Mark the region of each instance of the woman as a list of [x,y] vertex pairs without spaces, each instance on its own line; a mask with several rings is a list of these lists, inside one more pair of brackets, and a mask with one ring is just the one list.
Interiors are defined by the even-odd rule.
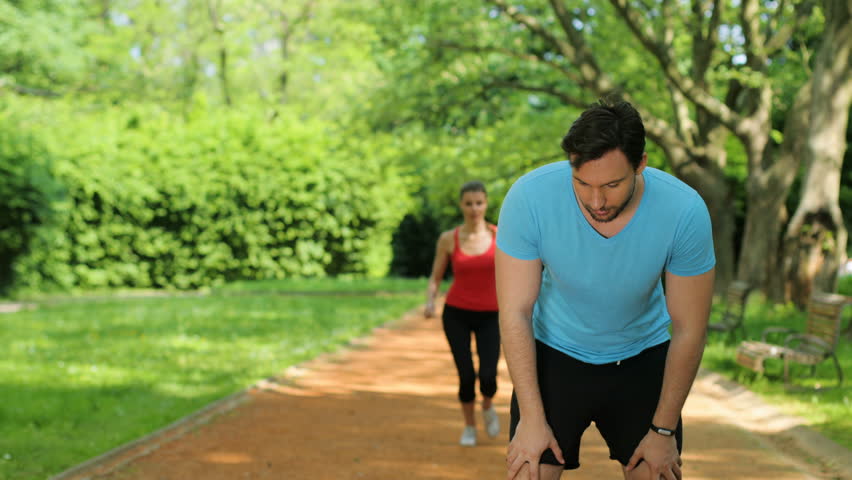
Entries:
[[[460,192],[460,208],[464,217],[464,224],[442,233],[437,242],[436,251],[428,287],[425,315],[431,318],[435,313],[435,299],[448,264],[452,264],[454,278],[446,298],[442,316],[444,330],[452,352],[459,378],[459,394],[465,425],[460,441],[461,446],[476,446],[475,401],[475,383],[478,376],[480,392],[482,396],[482,412],[487,434],[493,438],[500,433],[500,423],[492,403],[497,387],[497,365],[500,354],[500,343],[494,265],[496,227],[486,222],[487,194],[484,185],[478,181],[464,183]],[[471,347],[471,334],[475,334],[479,364],[479,373],[474,370]]]

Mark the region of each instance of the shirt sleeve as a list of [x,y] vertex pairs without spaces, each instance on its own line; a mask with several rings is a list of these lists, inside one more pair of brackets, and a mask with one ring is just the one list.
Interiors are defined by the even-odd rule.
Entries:
[[675,239],[667,267],[667,271],[675,275],[684,276],[693,276],[705,273],[715,266],[715,259],[711,220],[707,207],[699,195],[695,195],[694,200],[682,216],[675,233]]
[[539,247],[539,229],[532,211],[529,207],[528,199],[521,184],[515,183],[510,189],[503,201],[498,219],[497,246],[503,252],[515,258],[523,260],[532,260],[540,258]]

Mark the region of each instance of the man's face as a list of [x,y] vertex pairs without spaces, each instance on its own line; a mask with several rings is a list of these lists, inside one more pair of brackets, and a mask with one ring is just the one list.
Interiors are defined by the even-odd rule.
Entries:
[[644,154],[639,167],[634,171],[632,166],[623,152],[615,148],[597,159],[588,161],[579,168],[573,170],[573,186],[576,194],[581,204],[596,222],[605,223],[614,220],[629,204],[635,192],[636,184],[636,176],[640,174],[646,165],[646,158]]

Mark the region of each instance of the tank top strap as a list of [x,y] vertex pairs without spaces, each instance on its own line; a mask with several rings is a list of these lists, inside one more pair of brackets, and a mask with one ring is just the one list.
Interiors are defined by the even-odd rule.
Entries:
[[461,228],[457,226],[454,230],[454,235],[453,233],[454,239],[454,246],[453,251],[454,253],[460,251],[459,240],[459,230]]

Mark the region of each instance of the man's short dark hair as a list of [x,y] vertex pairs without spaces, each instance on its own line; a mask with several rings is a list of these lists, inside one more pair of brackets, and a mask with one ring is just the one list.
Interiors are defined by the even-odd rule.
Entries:
[[562,140],[561,146],[568,156],[574,168],[578,168],[588,161],[597,159],[613,149],[617,149],[623,152],[635,170],[639,167],[645,148],[645,130],[640,115],[630,103],[620,100],[602,99],[585,110],[574,122]]
[[459,198],[461,199],[465,193],[470,192],[481,192],[487,195],[487,191],[483,182],[477,180],[473,180],[467,182],[462,185],[460,189]]

